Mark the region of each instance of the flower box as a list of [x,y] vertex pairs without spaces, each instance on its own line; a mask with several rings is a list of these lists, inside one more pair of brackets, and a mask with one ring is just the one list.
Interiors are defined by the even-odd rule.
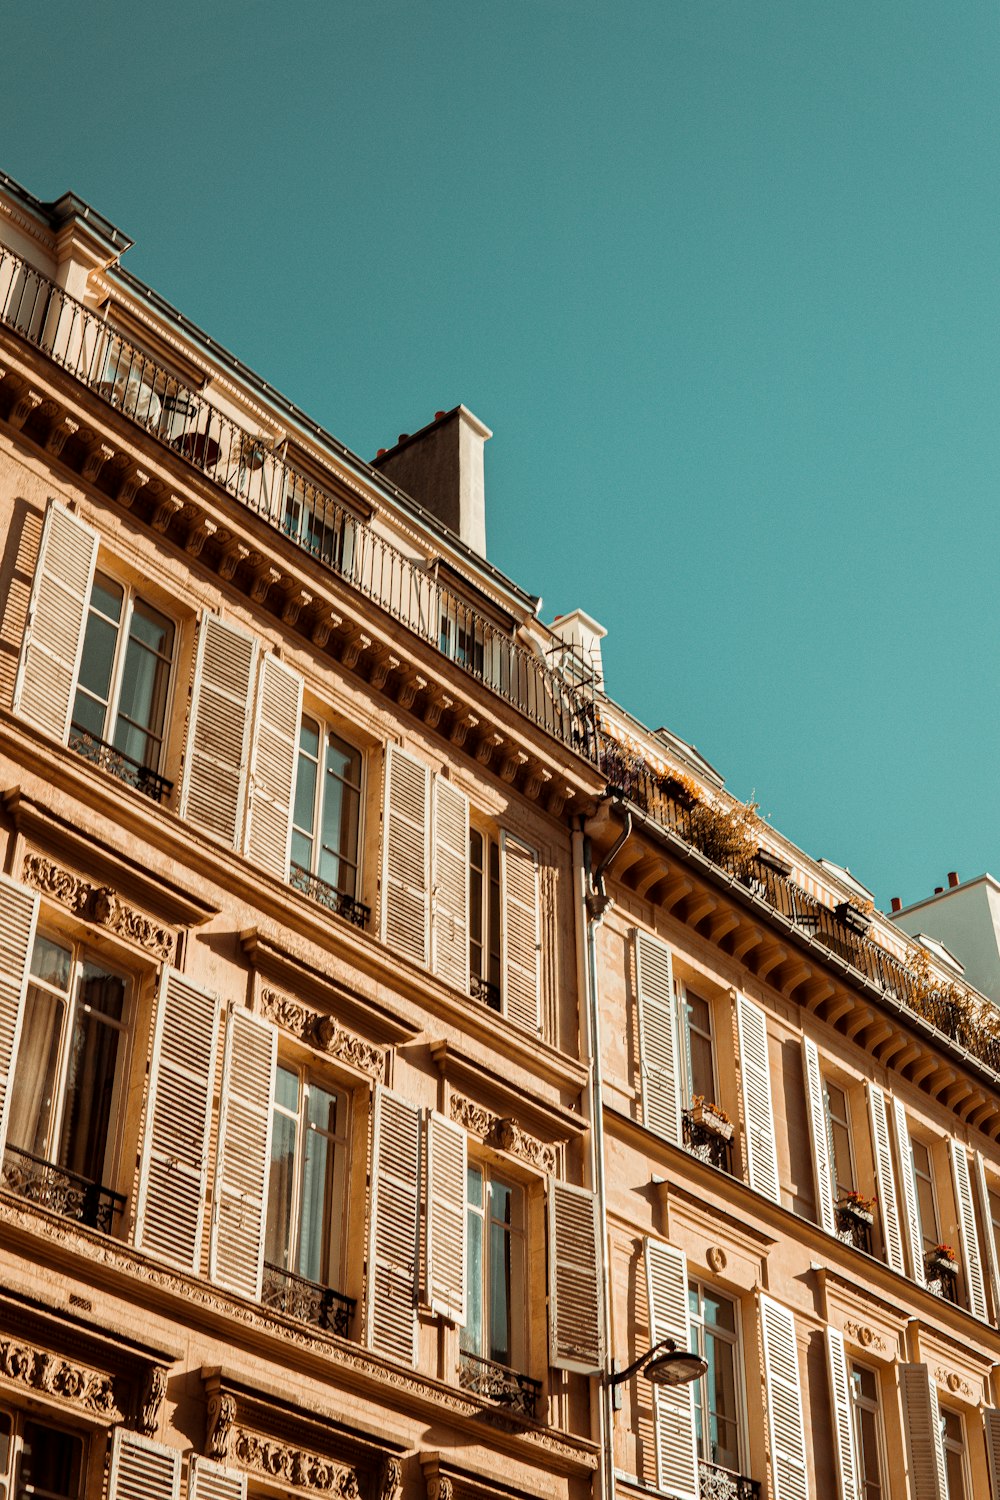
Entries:
[[853,1223],[862,1224],[871,1227],[874,1222],[874,1212],[866,1208],[856,1201],[845,1199],[837,1202],[836,1211],[838,1216]]
[[694,1100],[689,1111],[692,1121],[703,1129],[726,1141],[731,1140],[733,1133],[733,1124],[717,1106],[700,1100]]
[[925,1259],[926,1272],[957,1278],[959,1271],[959,1267],[957,1261],[945,1253],[936,1251],[928,1254]]

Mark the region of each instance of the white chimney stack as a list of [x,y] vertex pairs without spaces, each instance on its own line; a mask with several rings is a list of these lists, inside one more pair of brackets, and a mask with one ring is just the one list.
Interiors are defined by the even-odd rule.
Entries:
[[579,662],[578,670],[580,674],[588,676],[592,673],[595,687],[603,691],[604,681],[601,641],[607,636],[607,630],[582,610],[577,609],[568,614],[556,617],[550,628]]

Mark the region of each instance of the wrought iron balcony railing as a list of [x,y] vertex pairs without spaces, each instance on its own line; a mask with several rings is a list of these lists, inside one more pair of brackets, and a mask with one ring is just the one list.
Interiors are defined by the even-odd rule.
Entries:
[[470,993],[471,997],[481,1002],[496,1013],[501,1013],[502,1007],[501,991],[497,985],[473,973],[470,978]]
[[111,1233],[115,1216],[125,1207],[125,1196],[24,1150],[8,1145],[5,1152],[0,1178],[4,1187],[19,1197],[104,1233]]
[[732,1176],[732,1139],[724,1137],[695,1118],[690,1110],[684,1110],[682,1117],[683,1141],[689,1153],[698,1159]]
[[846,1205],[838,1203],[834,1208],[834,1212],[837,1238],[843,1243],[851,1245],[868,1254],[872,1254],[873,1215],[861,1213]]
[[533,1420],[542,1389],[541,1383],[493,1361],[460,1351],[459,1383],[462,1388],[492,1400]]
[[291,863],[289,881],[291,885],[331,911],[361,929],[367,928],[370,918],[370,908],[297,864]]
[[135,788],[159,804],[169,798],[173,783],[125,754],[112,745],[98,739],[88,732],[75,725],[70,730],[68,743],[70,748],[92,763],[109,772],[125,784]]
[[553,668],[438,579],[434,571],[400,551],[289,462],[278,445],[239,424],[128,339],[108,319],[83,305],[12,252],[0,251],[0,323],[27,341],[280,533],[574,752],[594,761],[596,754],[592,681],[574,679]]
[[760,1500],[760,1487],[758,1482],[703,1460],[699,1460],[699,1492],[700,1500]]
[[270,1263],[265,1263],[262,1287],[262,1305],[299,1321],[308,1323],[345,1338],[349,1336],[356,1305],[356,1300]]

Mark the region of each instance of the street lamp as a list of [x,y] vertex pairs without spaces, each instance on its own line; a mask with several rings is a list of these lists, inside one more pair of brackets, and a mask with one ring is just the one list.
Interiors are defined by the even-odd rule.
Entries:
[[607,1384],[612,1390],[639,1372],[656,1385],[677,1386],[691,1383],[701,1378],[708,1370],[707,1362],[700,1356],[692,1351],[679,1348],[674,1340],[667,1338],[660,1341],[620,1372],[612,1372],[606,1379]]

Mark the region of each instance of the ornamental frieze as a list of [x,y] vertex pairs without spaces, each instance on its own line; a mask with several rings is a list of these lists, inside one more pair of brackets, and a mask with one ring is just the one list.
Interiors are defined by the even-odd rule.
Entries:
[[113,1380],[108,1376],[13,1340],[0,1340],[0,1374],[28,1389],[63,1398],[111,1422],[119,1422],[123,1419],[115,1397]]
[[66,906],[80,918],[97,924],[154,954],[158,959],[171,960],[174,951],[176,937],[168,928],[156,923],[134,908],[125,903],[111,887],[90,884],[41,855],[28,853],[23,860],[22,875],[25,883]]
[[852,1340],[863,1348],[875,1350],[882,1353],[886,1352],[887,1347],[884,1338],[870,1326],[856,1321],[848,1320],[843,1324],[843,1331]]
[[340,1496],[342,1500],[359,1500],[358,1476],[354,1469],[317,1454],[262,1437],[238,1426],[234,1431],[231,1452],[237,1463],[245,1469],[309,1490]]
[[487,1144],[522,1158],[546,1173],[555,1173],[557,1166],[557,1150],[554,1144],[544,1143],[523,1130],[513,1118],[496,1115],[463,1095],[453,1092],[450,1099],[451,1119],[458,1123],[469,1133],[480,1136]]
[[261,989],[261,1011],[265,1018],[327,1054],[367,1073],[380,1082],[385,1082],[387,1066],[385,1049],[370,1043],[342,1026],[333,1016],[313,1010],[268,986]]

